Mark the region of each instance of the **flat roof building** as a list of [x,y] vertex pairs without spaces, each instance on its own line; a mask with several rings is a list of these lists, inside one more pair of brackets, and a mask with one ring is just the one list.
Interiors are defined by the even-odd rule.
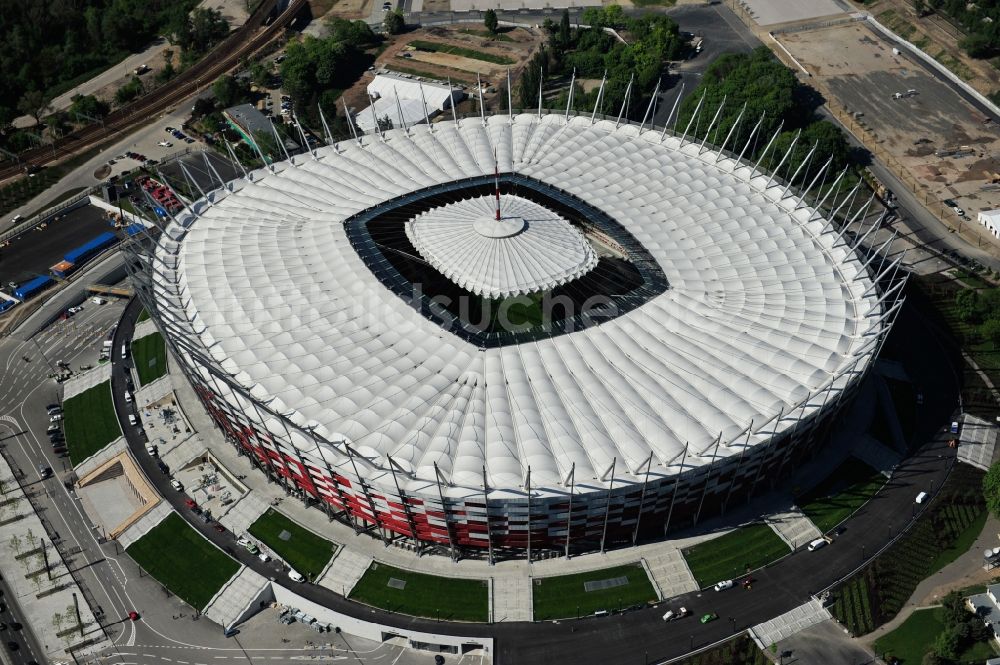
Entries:
[[[262,132],[268,136],[273,136],[271,121],[251,104],[240,104],[223,110],[223,115],[231,127],[241,134],[245,142],[252,147],[257,147],[254,137],[258,132]],[[292,155],[300,149],[300,145],[290,138],[285,138],[284,142],[285,148]]]

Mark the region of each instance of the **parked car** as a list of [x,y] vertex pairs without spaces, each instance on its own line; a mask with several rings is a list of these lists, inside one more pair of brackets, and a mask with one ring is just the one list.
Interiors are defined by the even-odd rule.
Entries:
[[173,147],[172,143],[168,141],[161,141],[157,143],[158,146],[168,148]]
[[734,586],[734,581],[731,579],[725,580],[719,582],[714,585],[714,590],[718,592],[719,591],[730,589]]
[[171,487],[176,491],[181,492],[184,488],[183,484],[177,479],[171,479],[170,482]]
[[819,538],[810,542],[808,546],[808,551],[814,551],[821,548],[826,546],[829,542],[824,538]]
[[288,577],[294,581],[300,583],[305,581],[305,577],[293,569],[288,570]]

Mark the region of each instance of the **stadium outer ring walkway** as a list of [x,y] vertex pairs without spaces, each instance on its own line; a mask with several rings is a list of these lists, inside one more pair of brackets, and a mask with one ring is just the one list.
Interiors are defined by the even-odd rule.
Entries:
[[[476,624],[433,621],[391,613],[356,603],[317,585],[297,585],[294,590],[303,597],[346,615],[390,627],[455,636],[492,637],[496,641],[493,662],[498,665],[528,664],[565,665],[608,663],[652,663],[675,658],[735,634],[794,608],[859,567],[869,557],[879,552],[912,523],[913,496],[922,489],[941,488],[955,460],[955,451],[948,448],[943,428],[933,426],[951,418],[943,412],[951,406],[957,386],[947,380],[923,387],[927,404],[944,404],[939,414],[928,408],[917,434],[928,440],[915,454],[901,462],[881,494],[849,520],[845,533],[830,547],[813,552],[801,550],[756,573],[755,591],[708,594],[693,592],[668,600],[672,604],[688,606],[694,616],[715,611],[721,619],[704,625],[695,619],[666,623],[662,622],[662,606],[603,617],[556,622]],[[152,485],[193,528],[220,547],[234,550],[236,560],[266,577],[270,576],[262,563],[241,548],[234,548],[234,536],[228,532],[220,534],[185,510],[178,495],[168,490],[168,478],[156,470],[151,456],[144,454],[145,442],[134,429],[122,425],[130,450]],[[124,401],[126,367],[116,353],[112,361],[112,393],[119,421],[127,422],[127,405]],[[134,298],[125,310],[115,334],[114,348],[131,339],[142,304]],[[947,363],[946,354],[939,354],[931,362]],[[936,375],[952,378],[953,373],[946,367]]]

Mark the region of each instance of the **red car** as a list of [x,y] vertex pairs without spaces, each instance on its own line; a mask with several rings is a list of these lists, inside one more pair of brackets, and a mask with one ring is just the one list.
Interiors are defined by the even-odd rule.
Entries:
[[194,500],[190,498],[186,498],[185,501],[185,505],[190,509],[194,509],[198,507],[197,504]]
[[140,616],[136,611],[130,611],[128,615],[129,620],[133,621],[134,622],[138,620],[139,620]]

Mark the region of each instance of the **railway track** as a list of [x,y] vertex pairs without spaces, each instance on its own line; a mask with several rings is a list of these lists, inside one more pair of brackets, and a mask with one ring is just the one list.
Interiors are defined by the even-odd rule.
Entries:
[[42,146],[20,154],[20,164],[10,160],[0,163],[0,182],[20,174],[26,165],[40,166],[53,163],[101,143],[121,137],[130,131],[150,121],[161,113],[210,85],[215,79],[231,69],[243,58],[255,52],[280,34],[306,4],[308,0],[292,0],[287,8],[268,26],[262,25],[279,0],[264,0],[243,26],[231,34],[204,57],[170,82],[135,101],[114,111],[104,118],[103,124],[95,123],[79,129],[57,140],[53,146]]

